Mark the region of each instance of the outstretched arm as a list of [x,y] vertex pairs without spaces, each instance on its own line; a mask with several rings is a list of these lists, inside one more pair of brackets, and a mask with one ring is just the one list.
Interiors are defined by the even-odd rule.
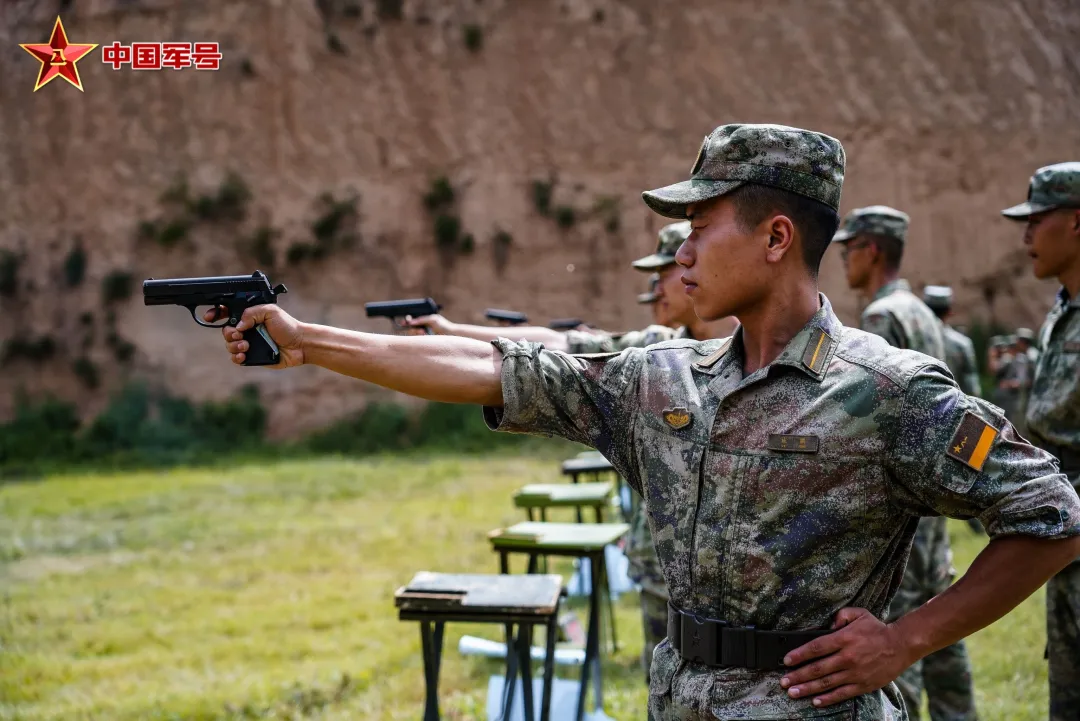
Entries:
[[[234,363],[242,364],[249,344],[241,338],[243,332],[261,322],[279,347],[283,362],[271,368],[284,368],[305,364],[321,366],[335,372],[428,400],[456,403],[471,403],[499,407],[503,405],[501,376],[503,356],[489,343],[458,337],[411,337],[371,334],[299,322],[275,304],[248,308],[237,327],[223,327],[223,336]],[[204,316],[208,322],[220,317],[212,309]]]
[[488,342],[501,337],[517,340],[521,339],[531,342],[543,343],[547,349],[566,352],[569,348],[566,335],[560,332],[540,326],[492,327],[451,322],[440,314],[405,319],[404,326],[416,328],[429,328],[435,335],[451,335]]

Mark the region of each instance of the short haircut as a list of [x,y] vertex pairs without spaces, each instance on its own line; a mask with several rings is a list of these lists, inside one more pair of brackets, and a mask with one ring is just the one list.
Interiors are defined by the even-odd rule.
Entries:
[[904,245],[903,241],[893,237],[876,234],[860,234],[860,239],[865,239],[874,244],[882,255],[886,269],[895,271],[899,269],[901,264],[903,253]]
[[951,309],[948,307],[942,307],[934,305],[928,305],[937,318],[944,320],[949,313]]
[[783,214],[791,219],[801,235],[804,262],[813,277],[817,277],[821,261],[839,226],[840,220],[838,213],[827,205],[799,194],[773,187],[752,183],[746,183],[727,195],[734,204],[737,222],[746,230],[754,228],[773,213]]

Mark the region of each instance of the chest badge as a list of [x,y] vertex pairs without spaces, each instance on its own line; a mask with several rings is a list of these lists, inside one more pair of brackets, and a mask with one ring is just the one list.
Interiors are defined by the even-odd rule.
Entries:
[[818,453],[820,445],[820,440],[818,436],[808,435],[780,434],[770,434],[767,445],[770,450],[782,452],[807,453]]
[[678,407],[664,410],[662,414],[663,419],[667,425],[673,429],[678,430],[687,426],[691,423],[692,417],[688,409],[684,407]]

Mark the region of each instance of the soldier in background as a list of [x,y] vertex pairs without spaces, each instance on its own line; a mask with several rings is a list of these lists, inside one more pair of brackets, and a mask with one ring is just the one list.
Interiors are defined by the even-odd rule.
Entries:
[[973,343],[970,338],[958,330],[948,322],[952,314],[953,291],[950,286],[929,285],[924,288],[922,300],[942,322],[945,359],[959,386],[965,393],[978,397],[982,396],[978,370]]
[[1006,417],[1015,424],[1018,407],[1018,396],[1015,385],[1012,381],[1017,339],[1015,335],[1005,335],[992,337],[990,349],[988,366],[993,378],[993,386],[990,400],[1005,412]]
[[[1062,284],[1057,299],[1039,333],[1039,354],[1026,412],[1027,427],[1034,443],[1058,457],[1061,470],[1076,487],[1080,482],[1080,162],[1069,162],[1039,168],[1029,182],[1028,201],[1003,211],[1003,216],[1026,223],[1023,241],[1032,260],[1033,272],[1038,279],[1055,278]],[[1046,587],[1049,674],[1049,716],[1052,721],[1076,720],[1080,714],[1080,557],[1048,581]]]
[[1022,327],[1017,329],[1013,355],[1013,362],[1009,375],[1009,383],[1016,396],[1016,410],[1017,420],[1014,424],[1019,432],[1026,437],[1028,432],[1026,421],[1026,411],[1034,377],[1034,373],[1038,358],[1038,354],[1035,344],[1035,333],[1029,328]]
[[[862,329],[879,335],[894,347],[917,351],[947,362],[942,323],[931,309],[911,292],[910,286],[899,274],[909,221],[907,214],[886,206],[872,206],[854,210],[846,216],[833,241],[840,244],[849,286],[871,300],[862,313],[860,324]],[[927,691],[931,721],[974,721],[976,717],[970,662],[963,640],[924,657],[907,669],[896,681],[912,719],[919,719],[923,688]],[[911,552],[901,585],[890,606],[888,620],[892,622],[921,606],[948,588],[955,576],[945,516],[920,517]]]

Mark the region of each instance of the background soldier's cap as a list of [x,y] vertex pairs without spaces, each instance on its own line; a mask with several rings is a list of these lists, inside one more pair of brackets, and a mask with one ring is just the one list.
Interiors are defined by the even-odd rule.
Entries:
[[906,235],[910,219],[906,213],[887,206],[877,205],[853,210],[845,217],[833,239],[834,242],[846,242],[861,234],[872,234],[895,238],[903,243],[906,239]]
[[712,199],[728,193],[746,183],[754,183],[779,188],[811,198],[835,209],[839,207],[845,164],[845,154],[841,143],[834,138],[817,132],[779,125],[728,124],[716,128],[703,142],[691,171],[689,180],[642,193],[646,205],[662,216],[686,219],[686,207],[690,204]]
[[1017,220],[1025,220],[1031,215],[1059,208],[1080,208],[1080,162],[1066,162],[1039,168],[1029,181],[1028,201],[1002,211],[1002,215]]
[[675,256],[679,248],[691,232],[691,225],[689,221],[683,221],[664,226],[659,232],[657,248],[653,254],[633,261],[632,266],[636,269],[644,271],[652,271],[675,263]]
[[656,289],[659,283],[659,273],[653,273],[649,279],[649,291],[638,295],[637,300],[638,304],[650,304],[657,301]]
[[1036,338],[1034,331],[1029,328],[1023,327],[1017,329],[1015,334],[1016,338],[1026,340],[1033,343]]
[[924,289],[922,297],[924,303],[932,309],[946,311],[950,309],[953,301],[953,292],[951,287],[938,285],[927,285]]

